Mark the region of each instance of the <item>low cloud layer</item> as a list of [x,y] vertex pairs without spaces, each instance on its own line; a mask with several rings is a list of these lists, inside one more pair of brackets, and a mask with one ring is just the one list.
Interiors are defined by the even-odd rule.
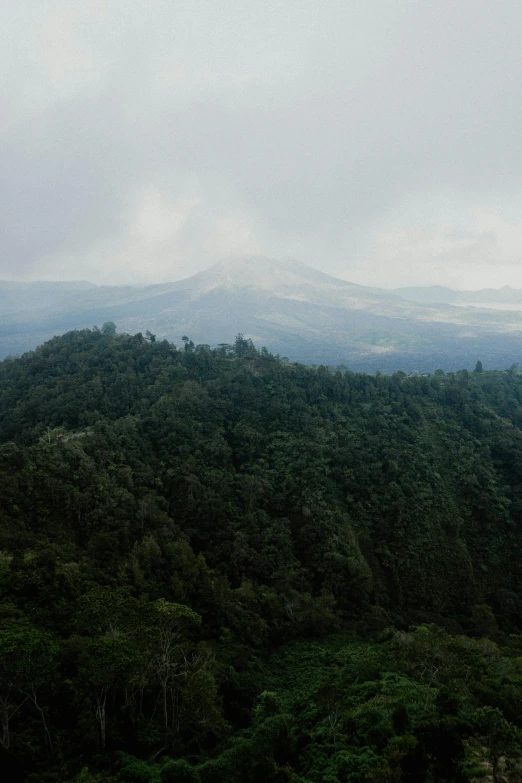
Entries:
[[243,253],[296,258],[352,281],[378,286],[434,282],[473,289],[483,285],[522,285],[522,175],[520,82],[522,75],[522,5],[514,1],[450,0],[288,0],[193,0],[189,3],[167,0],[46,1],[6,0],[0,10],[1,48],[0,204],[0,277],[16,279],[89,279],[95,282],[151,282],[188,276],[224,256]]

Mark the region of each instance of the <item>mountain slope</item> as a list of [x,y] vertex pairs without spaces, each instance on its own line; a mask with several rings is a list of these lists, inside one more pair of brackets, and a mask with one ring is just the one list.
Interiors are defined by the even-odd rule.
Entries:
[[81,292],[91,289],[96,289],[96,286],[86,281],[48,282],[44,281],[29,283],[23,283],[11,281],[0,281],[0,301],[2,314],[59,306],[62,302],[70,300],[76,292]]
[[520,337],[522,330],[522,315],[515,312],[497,312],[453,307],[449,305],[427,305],[409,301],[392,292],[360,286],[338,279],[295,261],[279,262],[262,258],[247,258],[221,262],[206,270],[181,281],[150,286],[96,287],[72,291],[65,297],[41,308],[7,312],[3,308],[0,320],[0,355],[18,353],[71,328],[85,328],[111,319],[121,331],[135,332],[148,330],[177,343],[185,333],[196,343],[212,340],[212,344],[231,342],[239,331],[257,343],[296,360],[312,363],[347,364],[356,370],[391,371],[399,369],[415,372],[431,371],[442,365],[447,369],[473,366],[479,357],[487,366],[503,368],[521,360]]

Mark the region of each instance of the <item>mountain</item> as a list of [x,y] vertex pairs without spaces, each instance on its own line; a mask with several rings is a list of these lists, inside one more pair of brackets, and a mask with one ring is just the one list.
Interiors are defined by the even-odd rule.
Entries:
[[276,261],[258,257],[226,260],[181,281],[147,286],[100,286],[86,285],[54,292],[52,303],[43,294],[38,306],[24,306],[14,311],[12,301],[0,316],[0,356],[20,353],[72,328],[84,328],[114,320],[119,330],[132,333],[148,331],[177,344],[183,334],[198,343],[211,341],[213,345],[232,341],[237,333],[242,333],[253,341],[291,359],[316,364],[345,364],[356,370],[430,372],[441,366],[447,370],[474,366],[479,357],[487,367],[503,368],[521,360],[522,314],[455,307],[447,304],[423,304],[407,300],[395,292],[361,286],[328,275],[296,261]]
[[425,287],[421,286],[403,287],[393,289],[394,293],[404,299],[422,304],[448,304],[453,303],[459,300],[459,296],[462,292],[443,286],[435,285]]

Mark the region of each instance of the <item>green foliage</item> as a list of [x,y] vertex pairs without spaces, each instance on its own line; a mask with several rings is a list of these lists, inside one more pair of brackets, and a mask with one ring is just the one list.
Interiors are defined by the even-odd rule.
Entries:
[[393,781],[473,779],[477,768],[512,779],[521,757],[522,671],[520,551],[522,547],[522,376],[517,371],[438,373],[431,377],[367,376],[293,364],[258,350],[239,334],[233,346],[196,346],[184,335],[182,351],[152,335],[119,335],[103,329],[69,333],[16,360],[0,363],[0,754],[17,772],[12,780],[143,781]]
[[175,760],[169,759],[163,765],[159,777],[160,783],[200,783],[200,777],[196,769],[184,759],[179,759]]

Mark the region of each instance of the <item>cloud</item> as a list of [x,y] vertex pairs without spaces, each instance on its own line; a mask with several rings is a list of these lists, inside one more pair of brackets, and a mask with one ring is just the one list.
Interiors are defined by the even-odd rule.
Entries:
[[0,131],[0,209],[0,276],[31,279],[88,277],[95,281],[155,281],[185,276],[232,252],[295,257],[333,273],[382,285],[398,282],[475,282],[474,266],[490,284],[516,283],[522,247],[517,208],[522,198],[522,154],[519,148],[522,108],[519,98],[522,57],[518,37],[522,22],[522,6],[515,2],[427,0],[354,0],[246,1],[88,0],[80,4],[5,0],[0,13],[2,35],[0,96],[7,120]]

